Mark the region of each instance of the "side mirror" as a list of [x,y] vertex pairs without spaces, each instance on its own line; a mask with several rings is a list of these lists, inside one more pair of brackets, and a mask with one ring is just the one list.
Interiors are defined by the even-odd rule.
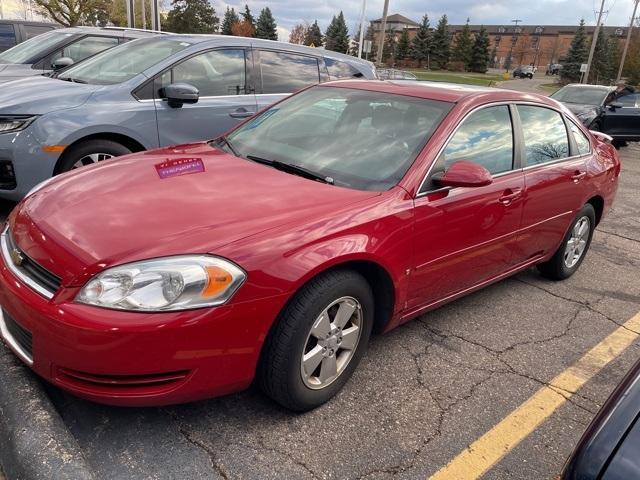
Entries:
[[433,179],[442,187],[477,187],[486,186],[492,183],[492,176],[488,170],[482,166],[476,163],[464,160],[455,161],[441,176]]
[[608,104],[609,109],[614,111],[619,108],[623,108],[624,107],[621,103],[615,102]]
[[61,57],[57,59],[52,63],[52,68],[55,72],[56,71],[60,70],[74,64],[74,60],[69,57]]
[[198,102],[199,98],[199,90],[192,85],[185,83],[175,83],[164,87],[162,96],[166,98],[170,107],[175,108],[181,108],[183,104],[194,104]]

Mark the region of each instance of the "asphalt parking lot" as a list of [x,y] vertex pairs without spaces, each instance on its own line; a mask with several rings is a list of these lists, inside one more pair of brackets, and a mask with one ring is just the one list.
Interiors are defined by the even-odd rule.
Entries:
[[[623,172],[616,204],[596,232],[590,252],[578,273],[565,282],[555,283],[543,279],[532,269],[432,312],[372,341],[368,354],[345,389],[330,403],[305,415],[290,414],[265,398],[256,389],[224,398],[168,408],[130,409],[107,407],[85,402],[49,387],[47,391],[98,477],[112,479],[186,478],[193,479],[299,479],[324,478],[347,479],[426,478],[434,474],[505,418],[640,310],[640,216],[640,144],[622,149]],[[572,396],[565,394],[550,416],[532,427],[531,435],[502,449],[483,479],[553,479],[591,418],[640,353],[638,337],[630,346],[594,375]],[[438,478],[461,478],[445,468]],[[506,422],[506,436],[522,429]],[[5,203],[3,216],[11,207]]]

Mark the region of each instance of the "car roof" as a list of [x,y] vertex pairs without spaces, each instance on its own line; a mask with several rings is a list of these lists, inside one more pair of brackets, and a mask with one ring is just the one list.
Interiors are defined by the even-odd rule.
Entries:
[[615,88],[616,87],[591,84],[581,84],[571,83],[573,84],[568,84],[564,86],[566,87],[583,88],[588,88],[605,90],[607,91],[615,89]]
[[365,65],[369,68],[374,69],[373,64],[367,60],[333,51],[291,43],[272,40],[214,34],[172,34],[170,38],[172,40],[184,41],[194,44],[207,43],[213,45],[242,45],[266,48],[279,49],[295,52],[304,53],[337,59],[355,64]]
[[163,32],[151,30],[138,29],[119,27],[97,27],[79,26],[77,27],[70,27],[57,30],[58,32],[77,33],[84,34],[91,33],[109,36],[114,36],[121,37],[125,36],[131,38],[142,38],[157,35],[174,35],[167,32]]
[[409,96],[433,100],[456,103],[465,98],[482,95],[487,101],[535,101],[549,105],[557,106],[557,102],[540,95],[497,88],[467,85],[444,82],[416,81],[390,80],[343,80],[324,83],[320,86],[327,86],[358,89]]

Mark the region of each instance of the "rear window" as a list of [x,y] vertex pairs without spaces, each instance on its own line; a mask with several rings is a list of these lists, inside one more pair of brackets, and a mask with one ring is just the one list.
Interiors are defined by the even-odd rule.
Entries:
[[363,77],[363,74],[353,66],[347,62],[336,60],[331,58],[325,57],[325,63],[327,67],[330,78],[332,80],[348,78],[359,78]]
[[261,50],[260,53],[260,68],[262,83],[262,93],[268,94],[285,93],[291,93],[311,85],[318,84],[320,80],[318,60],[314,57],[307,56],[289,53]]
[[550,109],[536,106],[518,105],[517,107],[522,126],[526,152],[526,164],[530,166],[569,157],[569,144],[567,132],[563,119],[559,113]]

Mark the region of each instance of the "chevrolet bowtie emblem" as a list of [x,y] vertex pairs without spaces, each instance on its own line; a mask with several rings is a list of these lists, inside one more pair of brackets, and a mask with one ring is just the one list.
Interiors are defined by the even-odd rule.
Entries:
[[10,253],[11,259],[13,263],[15,266],[19,266],[23,263],[24,259],[24,257],[19,250],[18,250],[14,248]]

